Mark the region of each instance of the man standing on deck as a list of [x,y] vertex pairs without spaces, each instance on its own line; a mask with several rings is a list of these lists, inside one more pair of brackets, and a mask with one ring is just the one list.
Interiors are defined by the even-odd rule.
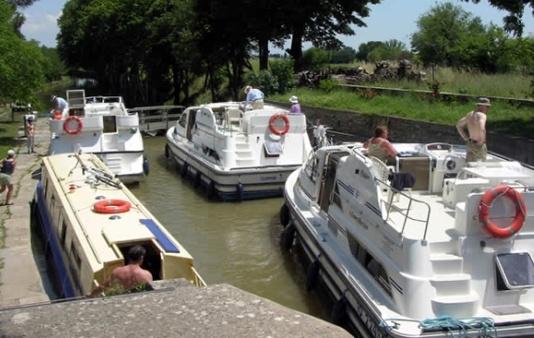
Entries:
[[456,126],[459,134],[467,143],[467,149],[466,160],[467,162],[480,161],[485,161],[487,153],[486,140],[486,127],[487,113],[491,105],[489,98],[480,98],[477,104],[476,110],[470,112],[465,116],[459,120]]
[[[68,116],[69,108],[68,102],[64,99],[60,97],[54,96],[53,95],[51,101],[53,106],[52,110],[52,114],[55,115],[57,111],[58,112],[61,112],[61,118],[64,119]],[[56,116],[51,116],[51,118],[56,119],[57,119]]]
[[264,107],[264,93],[260,90],[249,85],[245,87],[244,91],[246,95],[245,106],[245,110],[249,104],[252,106],[252,109],[263,109]]
[[135,245],[128,250],[128,264],[124,266],[118,267],[113,270],[110,280],[104,283],[92,292],[90,296],[96,296],[103,291],[111,289],[111,292],[106,292],[115,294],[133,292],[131,291],[145,290],[150,289],[153,278],[151,272],[140,267],[143,263],[146,251],[141,245]]

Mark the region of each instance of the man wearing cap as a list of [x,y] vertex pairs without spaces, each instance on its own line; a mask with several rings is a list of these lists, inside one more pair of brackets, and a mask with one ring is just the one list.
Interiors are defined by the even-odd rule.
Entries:
[[290,110],[290,114],[300,114],[302,113],[300,105],[297,96],[291,96],[289,100],[289,101],[291,104]]
[[263,109],[264,107],[264,93],[260,90],[249,85],[245,87],[244,91],[246,95],[245,105],[245,109],[249,104],[252,106],[252,109]]
[[51,118],[55,119],[55,112],[61,112],[61,116],[63,120],[64,119],[68,116],[69,109],[68,102],[64,99],[60,97],[54,96],[53,95],[51,101],[53,106],[52,109],[52,114]]
[[491,105],[489,98],[480,98],[477,104],[475,111],[472,111],[458,121],[456,127],[460,135],[467,143],[467,149],[466,160],[467,162],[480,161],[485,161],[487,153],[486,140],[486,127],[487,113]]

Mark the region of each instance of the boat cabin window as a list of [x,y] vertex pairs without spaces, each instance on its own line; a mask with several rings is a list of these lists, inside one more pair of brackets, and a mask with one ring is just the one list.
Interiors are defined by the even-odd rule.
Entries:
[[60,242],[63,247],[65,247],[66,236],[67,228],[65,221],[64,220],[61,224],[61,227],[59,232],[60,234]]
[[179,119],[178,124],[185,129],[186,128],[187,120],[187,115],[189,114],[182,114]]
[[361,245],[354,235],[349,232],[347,236],[350,250],[353,256],[367,271],[370,275],[383,289],[388,295],[392,295],[391,291],[391,287],[389,283],[389,279],[386,271],[380,262],[379,262],[369,253],[365,247]]
[[44,183],[44,197],[45,201],[46,201],[48,190],[48,181],[49,181],[45,176]]
[[81,267],[81,259],[78,252],[74,242],[74,240],[71,245],[71,251],[70,249],[72,259],[75,267],[79,270]]
[[147,270],[151,272],[153,280],[159,280],[163,278],[161,270],[161,263],[160,251],[152,243],[148,242],[141,243],[129,243],[126,245],[120,247],[121,252],[125,260],[124,264],[126,265],[129,264],[128,258],[128,252],[131,247],[137,245],[141,245],[146,250],[146,254],[143,261],[142,268]]
[[117,133],[117,129],[116,116],[103,116],[103,125],[104,123],[103,129],[104,133]]
[[497,268],[497,288],[499,291],[517,289],[529,288],[534,287],[534,263],[531,256],[528,252],[521,252],[519,253],[509,253],[499,254],[495,257]]

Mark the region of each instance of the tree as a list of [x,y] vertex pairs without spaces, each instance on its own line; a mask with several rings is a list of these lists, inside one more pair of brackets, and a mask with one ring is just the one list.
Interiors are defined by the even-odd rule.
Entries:
[[302,41],[311,41],[315,46],[330,49],[335,49],[342,46],[341,42],[337,38],[337,34],[351,35],[355,33],[349,25],[365,26],[365,23],[360,19],[369,15],[369,11],[368,4],[378,4],[379,0],[296,0],[290,2],[286,2],[286,10],[285,11],[290,19],[287,24],[288,30],[292,34],[291,46],[288,52],[295,61],[294,66],[296,71],[301,69],[302,47]]
[[56,48],[49,48],[41,45],[40,49],[43,56],[43,70],[46,81],[52,81],[61,79],[61,77],[65,72],[65,67],[60,58]]
[[[504,28],[507,32],[513,32],[516,36],[521,37],[524,29],[524,24],[522,18],[525,7],[529,5],[531,8],[534,16],[534,0],[488,0],[491,5],[499,9],[504,10],[509,12],[509,15],[503,18]],[[462,0],[467,2],[471,1],[478,4],[481,0]]]
[[376,48],[383,46],[384,43],[380,41],[368,41],[370,42],[360,44],[356,57],[358,60],[365,61],[370,61],[368,57],[369,54]]
[[352,63],[353,61],[356,57],[356,52],[353,48],[349,47],[345,47],[339,50],[335,51],[332,52],[332,53],[330,62],[339,64],[342,63]]
[[456,6],[451,3],[444,3],[435,6],[427,13],[421,16],[417,22],[419,30],[412,35],[411,43],[413,48],[418,54],[423,63],[427,65],[434,64],[442,64],[450,66],[461,66],[457,59],[458,53],[453,52],[458,45],[468,36],[479,36],[485,30],[479,18],[474,18],[460,7]]
[[407,57],[409,53],[406,48],[405,44],[400,41],[395,39],[391,39],[383,43],[375,48],[369,52],[367,59],[370,61],[376,62],[382,60],[396,60]]
[[16,12],[14,7],[4,0],[0,0],[0,102],[18,101],[26,101],[31,99],[33,91],[41,86],[43,82],[43,77],[42,64],[44,61],[39,49],[35,43],[24,41],[16,32],[13,25],[12,19]]
[[203,62],[206,66],[211,78],[215,78],[216,73],[223,68],[228,79],[230,94],[233,100],[238,100],[241,94],[241,89],[243,85],[244,67],[249,66],[249,52],[252,46],[252,37],[244,31],[251,19],[235,8],[244,8],[249,0],[241,0],[232,2],[232,6],[228,6],[228,2],[221,0],[197,0],[194,6],[196,31],[200,32],[197,46]]

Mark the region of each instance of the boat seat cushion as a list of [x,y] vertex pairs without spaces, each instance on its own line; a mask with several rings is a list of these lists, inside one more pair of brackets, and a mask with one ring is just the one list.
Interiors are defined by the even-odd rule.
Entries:
[[161,229],[152,219],[140,219],[140,223],[144,224],[154,235],[156,239],[166,252],[174,253],[178,253],[180,252],[179,248],[175,245]]

